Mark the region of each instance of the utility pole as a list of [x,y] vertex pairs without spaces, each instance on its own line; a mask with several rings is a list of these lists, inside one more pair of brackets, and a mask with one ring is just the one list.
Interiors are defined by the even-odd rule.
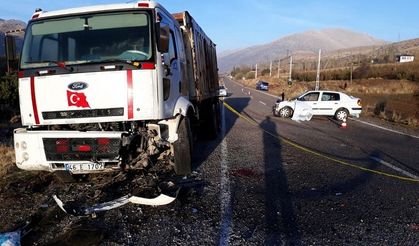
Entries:
[[278,64],[278,80],[280,77],[280,59],[279,57]]
[[290,61],[289,68],[290,66],[289,71],[289,78],[288,82],[289,84],[292,80],[292,56],[290,56]]
[[317,68],[316,83],[315,89],[316,91],[319,90],[319,86],[320,74],[320,70],[321,54],[321,49],[319,49],[318,61]]
[[258,64],[256,64],[255,69],[255,79],[257,79],[258,69]]
[[270,66],[270,75],[268,76],[272,77],[272,61],[271,59]]

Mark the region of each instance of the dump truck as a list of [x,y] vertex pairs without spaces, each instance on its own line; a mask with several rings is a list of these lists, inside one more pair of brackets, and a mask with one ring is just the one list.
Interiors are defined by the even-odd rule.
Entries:
[[188,174],[192,171],[191,157],[196,136],[217,137],[220,125],[218,90],[218,73],[216,55],[216,46],[188,12],[171,14],[159,3],[152,1],[139,1],[129,3],[92,6],[53,11],[36,10],[27,26],[19,66],[19,96],[22,127],[14,130],[14,144],[17,167],[25,170],[66,171],[72,174],[83,174],[122,170],[143,169],[153,165],[159,160],[165,160],[179,176]]

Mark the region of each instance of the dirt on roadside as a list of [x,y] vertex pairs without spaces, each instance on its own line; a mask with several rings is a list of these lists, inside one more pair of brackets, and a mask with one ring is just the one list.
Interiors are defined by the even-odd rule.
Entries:
[[14,163],[14,150],[10,147],[0,145],[0,153],[2,157],[0,161],[0,222],[0,232],[10,232],[24,227],[24,236],[22,240],[22,245],[98,245],[105,238],[111,241],[117,235],[109,233],[120,229],[108,227],[108,219],[99,214],[92,214],[98,218],[94,219],[90,216],[74,216],[64,213],[57,205],[51,196],[56,195],[64,202],[72,206],[88,206],[113,200],[129,194],[149,198],[156,197],[162,193],[172,196],[176,195],[177,186],[168,185],[168,182],[177,183],[173,174],[173,170],[168,163],[158,162],[155,166],[148,170],[89,175],[90,176],[71,176],[66,173],[31,172],[18,169]]

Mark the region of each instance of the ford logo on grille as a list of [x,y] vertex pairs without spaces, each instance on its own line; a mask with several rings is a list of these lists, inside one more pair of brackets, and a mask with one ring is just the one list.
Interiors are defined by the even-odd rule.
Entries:
[[68,88],[71,90],[76,90],[74,91],[82,90],[86,89],[88,86],[88,84],[84,82],[74,82],[70,84],[69,83]]

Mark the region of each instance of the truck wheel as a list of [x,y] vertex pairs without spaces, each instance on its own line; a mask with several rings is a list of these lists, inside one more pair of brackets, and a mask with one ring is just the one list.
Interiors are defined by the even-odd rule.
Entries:
[[182,117],[178,129],[178,140],[173,143],[173,150],[174,166],[176,174],[181,175],[186,175],[192,173],[192,152],[193,144],[192,146],[193,140],[192,133],[190,125],[189,117]]
[[212,103],[208,106],[208,110],[207,110],[205,119],[207,123],[207,138],[211,140],[216,139],[220,130],[220,121],[221,121],[219,105],[218,100],[216,102]]

